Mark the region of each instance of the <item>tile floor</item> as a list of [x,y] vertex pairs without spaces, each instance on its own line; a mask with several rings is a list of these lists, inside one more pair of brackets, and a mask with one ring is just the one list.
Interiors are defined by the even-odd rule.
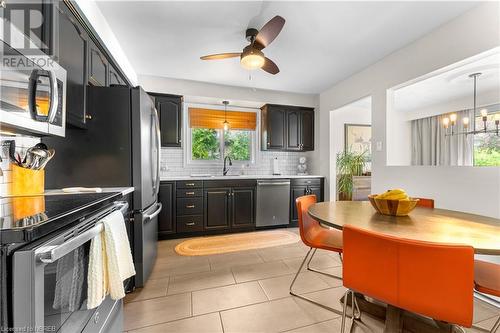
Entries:
[[[288,287],[307,250],[301,242],[294,244],[257,250],[252,250],[234,253],[199,257],[183,257],[176,254],[174,248],[181,240],[159,241],[159,254],[153,273],[146,287],[127,295],[125,299],[125,330],[132,333],[174,332],[178,333],[189,332],[312,332],[340,332],[340,316],[317,306],[289,295]],[[298,292],[340,310],[339,300],[345,290],[341,285],[341,281],[304,270],[295,286]],[[474,311],[474,321],[478,326],[489,329],[500,314],[498,309],[480,301],[476,301]],[[336,274],[341,274],[341,265],[337,254],[319,250],[313,261],[312,266]],[[383,332],[383,323],[364,314],[363,325],[356,326],[355,332]],[[289,229],[296,233],[298,229]],[[475,333],[481,331],[470,329]]]

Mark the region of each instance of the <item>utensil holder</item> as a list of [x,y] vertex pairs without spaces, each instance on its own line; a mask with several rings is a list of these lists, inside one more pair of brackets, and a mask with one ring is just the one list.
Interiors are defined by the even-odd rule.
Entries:
[[10,195],[18,196],[35,195],[44,193],[44,182],[45,174],[44,170],[35,170],[21,167],[15,164],[11,164],[12,176],[10,187]]
[[35,197],[20,197],[12,198],[11,205],[12,203],[12,210],[14,221],[41,213],[45,211],[45,196],[37,196]]

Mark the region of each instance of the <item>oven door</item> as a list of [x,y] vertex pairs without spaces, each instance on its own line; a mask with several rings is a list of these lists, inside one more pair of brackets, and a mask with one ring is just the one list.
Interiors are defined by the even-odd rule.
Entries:
[[125,213],[128,208],[127,202],[117,202],[90,216],[74,227],[55,236],[49,240],[39,242],[14,253],[13,264],[13,319],[14,329],[25,330],[29,332],[41,331],[60,332],[109,332],[110,327],[114,327],[112,332],[121,332],[123,328],[121,318],[122,300],[114,301],[108,296],[98,308],[87,310],[87,281],[90,241],[102,231],[102,225],[97,222],[112,211],[119,209]]
[[[51,58],[38,49],[30,50],[30,55],[25,55],[4,41],[0,39],[0,48],[2,52],[0,67],[0,126],[3,131],[10,131],[16,133],[23,133],[39,135],[50,135],[65,136],[65,111],[66,71]],[[22,35],[15,27],[11,26],[13,34]]]

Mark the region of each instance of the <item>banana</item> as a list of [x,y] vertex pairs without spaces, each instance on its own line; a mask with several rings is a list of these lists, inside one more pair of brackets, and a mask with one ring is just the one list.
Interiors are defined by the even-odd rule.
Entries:
[[395,200],[408,200],[408,196],[404,190],[402,189],[392,189],[378,195],[377,196],[376,198],[380,199]]

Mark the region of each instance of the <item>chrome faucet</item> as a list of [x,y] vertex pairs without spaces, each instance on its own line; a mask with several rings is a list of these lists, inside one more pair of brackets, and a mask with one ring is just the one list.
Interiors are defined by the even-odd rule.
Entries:
[[228,158],[229,160],[229,166],[232,166],[232,161],[230,157],[228,156],[227,155],[224,159],[223,174],[223,176],[226,176],[229,170],[229,167],[226,167],[226,162]]

